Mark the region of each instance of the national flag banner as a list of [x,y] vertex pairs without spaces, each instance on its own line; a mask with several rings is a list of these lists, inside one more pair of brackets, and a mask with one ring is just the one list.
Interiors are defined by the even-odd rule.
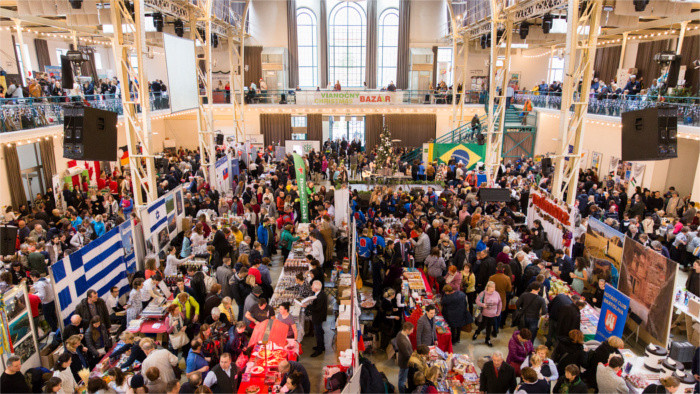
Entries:
[[432,144],[432,160],[437,159],[438,163],[447,163],[451,160],[455,160],[457,163],[461,163],[465,166],[467,170],[473,169],[478,162],[484,162],[486,146],[484,145],[472,144]]
[[308,200],[308,192],[306,182],[306,167],[303,159],[298,153],[293,153],[294,165],[296,173],[296,179],[299,192],[300,200],[301,219],[302,223],[309,223]]
[[224,168],[223,173],[223,179],[226,180],[229,178],[229,173],[228,168]]
[[96,291],[100,297],[105,296],[114,285],[120,288],[120,294],[126,292],[128,287],[127,266],[124,257],[125,252],[122,237],[124,230],[116,227],[67,257],[57,262],[50,267],[62,317],[66,325],[70,323],[69,318],[90,288]]

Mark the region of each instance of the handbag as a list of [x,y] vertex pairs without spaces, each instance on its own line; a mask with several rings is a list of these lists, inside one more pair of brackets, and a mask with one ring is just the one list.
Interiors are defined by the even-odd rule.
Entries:
[[177,350],[181,348],[189,342],[189,339],[184,329],[174,334],[170,334],[169,337],[170,342],[173,349]]
[[[481,324],[483,320],[482,307],[478,307],[477,305],[477,308],[475,312],[474,322],[479,325],[480,324]],[[483,304],[484,300],[485,294],[482,292],[482,297],[481,301]]]
[[524,326],[524,316],[525,318],[524,312],[537,298],[535,297],[525,306],[521,308],[516,310],[512,318],[512,322],[511,327],[519,327],[519,328]]

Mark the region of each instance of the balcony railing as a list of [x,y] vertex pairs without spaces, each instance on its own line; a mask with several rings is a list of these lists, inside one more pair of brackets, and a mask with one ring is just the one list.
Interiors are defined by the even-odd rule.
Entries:
[[[63,106],[75,102],[85,102],[91,107],[116,112],[121,115],[123,111],[121,97],[114,95],[87,95],[85,96],[54,96],[35,98],[6,98],[0,99],[0,132],[9,132],[63,124]],[[169,108],[169,101],[167,96],[157,96],[150,94],[151,110],[157,110]]]
[[[429,105],[452,104],[452,90],[398,90],[393,92],[373,89],[344,89],[340,91],[326,90],[267,90],[263,91],[258,90],[253,94],[249,92],[245,92],[245,100],[247,104],[273,104],[312,105],[353,105],[370,106],[374,105],[383,106],[420,104]],[[483,104],[488,95],[479,91],[466,91],[466,104]],[[457,100],[461,99],[461,93],[457,93]],[[214,103],[218,102],[215,93]]]
[[[624,112],[654,107],[660,104],[670,104],[678,107],[678,124],[693,126],[700,126],[700,97],[692,97],[662,96],[660,101],[658,96],[650,95],[621,95],[612,95],[603,97],[598,95],[590,97],[588,109],[588,113],[592,114],[610,116],[619,116]],[[561,93],[555,92],[540,93],[524,92],[516,92],[513,103],[522,104],[529,99],[532,103],[533,107],[555,109],[561,109]]]

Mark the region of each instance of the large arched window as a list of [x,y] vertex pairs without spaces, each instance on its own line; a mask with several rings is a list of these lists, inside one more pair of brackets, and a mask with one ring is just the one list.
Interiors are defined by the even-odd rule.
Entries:
[[399,14],[397,8],[388,8],[379,16],[378,31],[378,68],[377,79],[378,87],[385,87],[391,82],[396,80],[397,66],[398,38]]
[[298,51],[299,86],[312,88],[318,86],[318,52],[317,29],[317,19],[313,11],[307,8],[299,8],[297,11],[297,29]]
[[331,10],[329,21],[329,82],[333,84],[338,80],[343,87],[362,87],[365,80],[366,50],[366,11],[359,3],[345,1],[338,4]]

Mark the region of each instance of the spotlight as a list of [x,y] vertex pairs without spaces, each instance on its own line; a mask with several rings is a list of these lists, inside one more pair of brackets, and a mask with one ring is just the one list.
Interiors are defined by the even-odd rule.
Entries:
[[75,9],[81,9],[83,0],[69,0],[69,4],[70,3],[72,8]]
[[499,29],[497,30],[496,45],[498,45],[500,43],[505,30],[503,29]]
[[550,31],[552,27],[553,22],[553,18],[551,14],[545,14],[542,18],[542,29],[544,34],[548,34]]
[[182,20],[179,19],[174,22],[174,30],[177,36],[179,37],[183,37],[184,33],[184,25],[182,21]]
[[218,46],[218,36],[214,33],[212,33],[211,36],[211,43],[213,48],[217,48]]
[[486,44],[489,49],[492,45],[492,37],[490,31],[486,36]]
[[486,49],[487,44],[486,41],[486,34],[485,34],[481,36],[480,40],[480,44],[482,49]]
[[649,0],[633,0],[635,11],[639,12],[643,12],[648,4],[649,2]]
[[519,33],[520,38],[524,40],[525,40],[527,36],[529,33],[529,29],[530,23],[526,21],[523,21],[520,26]]
[[157,32],[162,32],[163,30],[163,23],[164,25],[163,15],[160,13],[154,13],[152,16],[155,27]]

